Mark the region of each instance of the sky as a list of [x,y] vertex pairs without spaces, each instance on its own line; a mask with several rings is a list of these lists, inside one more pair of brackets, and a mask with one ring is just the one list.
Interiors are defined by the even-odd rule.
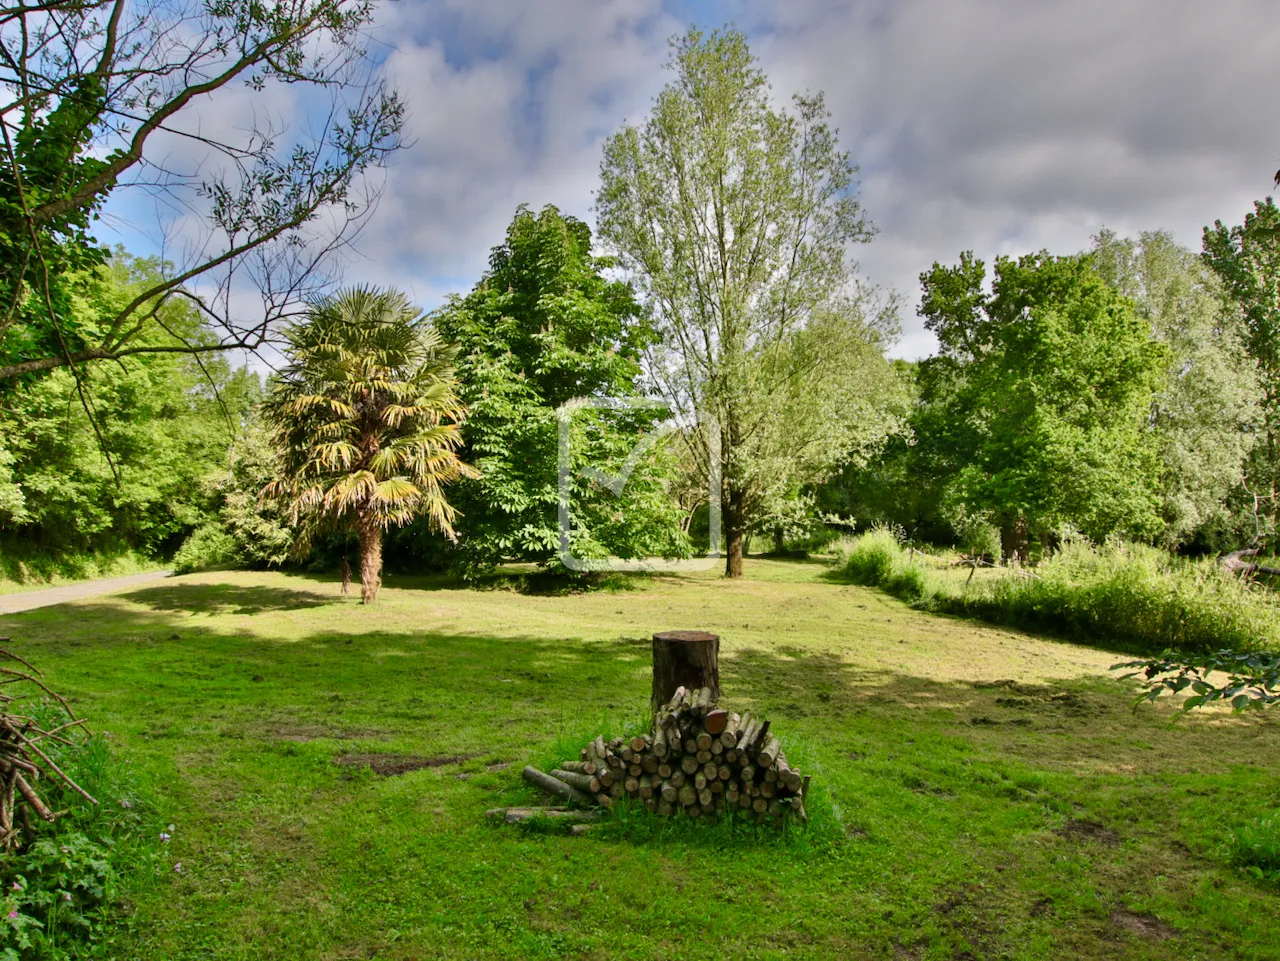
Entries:
[[[914,359],[936,347],[916,313],[920,272],[969,250],[986,259],[1044,249],[1063,254],[1083,249],[1104,225],[1126,236],[1161,228],[1198,250],[1202,228],[1217,219],[1239,224],[1254,201],[1269,193],[1280,158],[1280,12],[1272,0],[849,0],[740,0],[401,0],[380,6],[369,49],[408,102],[408,146],[384,173],[382,201],[359,239],[345,280],[401,287],[426,309],[474,285],[519,204],[556,206],[591,223],[602,140],[626,123],[641,123],[665,81],[668,38],[695,23],[706,30],[731,22],[744,31],[782,106],[794,92],[822,90],[859,176],[859,198],[879,233],[854,252],[862,277],[903,294],[902,337],[890,353]],[[201,107],[211,130],[246,108],[244,96]],[[283,117],[301,109],[289,91],[276,91],[272,103]],[[137,232],[119,237],[133,249],[140,243]]]

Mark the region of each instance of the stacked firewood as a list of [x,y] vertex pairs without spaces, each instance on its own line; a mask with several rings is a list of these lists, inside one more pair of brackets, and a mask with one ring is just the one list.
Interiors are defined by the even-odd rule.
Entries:
[[[45,821],[53,821],[63,813],[52,811],[35,789],[41,778],[58,780],[93,803],[98,803],[58,766],[46,753],[49,742],[71,745],[64,732],[71,728],[84,726],[83,722],[75,717],[66,701],[43,683],[43,675],[24,659],[0,647],[0,799],[0,850],[13,850],[36,835],[31,813]],[[47,729],[41,727],[34,718],[24,713],[23,701],[46,698],[59,704],[65,713],[65,720]]]
[[734,810],[765,823],[779,823],[790,814],[806,820],[804,801],[810,780],[789,764],[777,737],[770,732],[770,721],[750,714],[731,714],[716,707],[710,687],[691,690],[680,687],[656,715],[651,735],[605,741],[602,735],[583,748],[578,759],[567,761],[548,774],[526,767],[525,779],[578,805],[610,807],[623,796],[640,799],[649,810],[665,817],[683,812],[692,819]]

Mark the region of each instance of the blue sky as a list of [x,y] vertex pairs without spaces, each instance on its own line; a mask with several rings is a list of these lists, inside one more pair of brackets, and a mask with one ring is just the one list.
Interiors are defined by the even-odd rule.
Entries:
[[[1104,224],[1124,234],[1167,228],[1185,245],[1198,247],[1201,228],[1218,217],[1234,223],[1270,188],[1280,149],[1275,103],[1280,46],[1280,19],[1268,0],[1207,4],[1190,0],[1075,0],[1071,3],[982,0],[715,2],[708,0],[403,0],[380,7],[371,47],[408,102],[411,141],[385,175],[383,199],[346,267],[346,280],[403,286],[427,308],[474,283],[518,204],[553,204],[590,222],[602,139],[625,122],[639,122],[664,81],[667,37],[694,22],[708,29],[732,21],[745,30],[781,102],[800,89],[823,90],[852,159],[861,165],[860,198],[880,234],[855,252],[863,276],[905,296],[898,356],[921,357],[934,346],[915,314],[919,273],[970,248],[984,258],[1045,248],[1060,254],[1080,250]],[[202,127],[233,129],[248,109],[292,123],[306,110],[291,89],[256,97],[232,96],[200,105]],[[146,250],[158,232],[145,204],[113,201],[111,224],[141,227],[118,233],[131,249]]]

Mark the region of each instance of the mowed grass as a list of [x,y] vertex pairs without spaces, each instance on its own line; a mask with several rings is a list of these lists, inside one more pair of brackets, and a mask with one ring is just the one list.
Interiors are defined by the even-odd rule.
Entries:
[[[433,582],[391,578],[373,609],[340,597],[335,583],[280,574],[222,573],[182,577],[130,593],[0,618],[0,627],[149,778],[175,833],[166,852],[181,868],[131,882],[132,921],[113,957],[157,959],[713,958],[968,959],[993,958],[1280,958],[1280,893],[1224,864],[1230,831],[1280,804],[1277,719],[1208,714],[1171,723],[1167,704],[1130,711],[1131,692],[1108,671],[1117,654],[913,611],[878,592],[824,581],[821,565],[751,560],[741,583],[706,575],[636,579],[629,590],[553,596],[452,589]],[[634,817],[582,838],[488,825],[484,809],[533,799],[518,771],[596,733],[642,722],[648,703],[652,631],[698,627],[720,633],[724,705],[767,712],[792,761],[814,776],[815,827],[782,840],[693,824],[665,831]],[[388,777],[335,759],[364,754],[413,756],[434,765]]]

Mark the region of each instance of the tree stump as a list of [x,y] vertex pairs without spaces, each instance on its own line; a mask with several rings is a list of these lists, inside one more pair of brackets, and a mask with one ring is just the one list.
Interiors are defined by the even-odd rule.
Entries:
[[700,631],[678,631],[655,633],[652,640],[653,663],[652,678],[651,714],[655,715],[661,706],[669,701],[679,687],[683,686],[691,690],[709,686],[713,703],[719,696],[718,635]]

